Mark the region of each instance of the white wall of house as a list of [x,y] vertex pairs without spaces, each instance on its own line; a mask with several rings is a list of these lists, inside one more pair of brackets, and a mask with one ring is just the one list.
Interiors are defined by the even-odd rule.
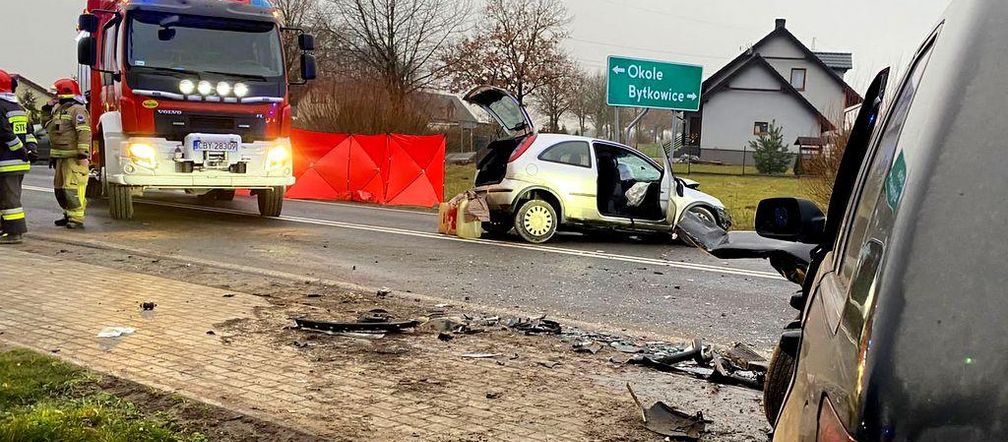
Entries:
[[824,68],[817,63],[807,60],[775,59],[766,59],[789,83],[791,79],[791,70],[797,68],[806,70],[806,85],[805,90],[799,92],[828,118],[836,118],[842,114],[845,103],[845,94],[841,85],[836,82]]
[[797,152],[797,146],[790,145],[800,136],[820,136],[821,129],[816,117],[792,96],[782,92],[740,91],[726,91],[713,96],[703,107],[703,130],[701,142],[701,151],[712,149],[742,151],[754,137],[754,126],[756,122],[776,122],[782,129],[784,141],[792,152]]
[[776,37],[758,48],[759,54],[769,62],[786,81],[790,82],[792,68],[806,69],[806,86],[804,91],[800,91],[816,108],[828,118],[835,118],[841,115],[845,106],[845,93],[842,87],[819,63],[805,58],[806,54],[791,41],[783,37]]

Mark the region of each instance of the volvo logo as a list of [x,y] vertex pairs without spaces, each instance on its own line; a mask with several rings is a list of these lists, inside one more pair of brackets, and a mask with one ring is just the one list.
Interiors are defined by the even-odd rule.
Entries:
[[162,109],[158,109],[155,111],[159,114],[170,115],[182,115],[184,111],[178,110]]

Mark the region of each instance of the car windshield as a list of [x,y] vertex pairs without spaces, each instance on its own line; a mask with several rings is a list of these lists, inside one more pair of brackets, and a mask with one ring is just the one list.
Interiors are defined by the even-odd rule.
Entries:
[[234,20],[139,11],[133,16],[129,29],[127,48],[128,63],[135,67],[161,68],[200,72],[211,72],[268,77],[279,77],[284,75],[281,44],[276,26],[272,23]]

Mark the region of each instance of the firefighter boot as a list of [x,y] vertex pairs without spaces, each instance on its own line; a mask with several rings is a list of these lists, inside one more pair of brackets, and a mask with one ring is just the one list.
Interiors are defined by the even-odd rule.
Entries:
[[84,227],[84,223],[70,219],[69,218],[64,226],[68,229],[83,229]]
[[21,234],[5,233],[0,238],[0,245],[19,244],[23,242]]
[[66,215],[63,218],[55,220],[54,223],[55,226],[64,227],[68,225],[69,219]]

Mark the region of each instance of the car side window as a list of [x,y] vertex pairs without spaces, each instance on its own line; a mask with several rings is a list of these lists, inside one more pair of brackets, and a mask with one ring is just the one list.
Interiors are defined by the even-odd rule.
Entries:
[[589,143],[582,141],[568,141],[556,144],[548,148],[538,156],[540,160],[587,168],[591,168],[591,157]]
[[838,275],[841,282],[848,286],[840,322],[850,336],[860,337],[875,294],[875,287],[885,255],[887,246],[907,177],[905,155],[914,153],[913,146],[903,146],[900,142],[900,137],[920,82],[929,60],[933,43],[933,39],[920,55],[910,71],[884,124],[868,169],[864,170],[863,186],[856,205],[852,207],[853,217],[848,213],[849,233],[843,249]]
[[909,72],[881,129],[881,133],[867,169],[862,170],[861,192],[856,196],[856,204],[848,208],[846,234],[841,236],[844,242],[840,258],[838,275],[843,283],[849,283],[858,263],[872,216],[880,200],[879,196],[884,189],[886,175],[894,165],[900,136],[919,84],[931,54],[930,44],[921,54]]
[[632,180],[640,182],[652,182],[661,180],[662,176],[662,172],[647,160],[640,156],[628,151],[621,150],[616,153],[616,160],[621,180]]

